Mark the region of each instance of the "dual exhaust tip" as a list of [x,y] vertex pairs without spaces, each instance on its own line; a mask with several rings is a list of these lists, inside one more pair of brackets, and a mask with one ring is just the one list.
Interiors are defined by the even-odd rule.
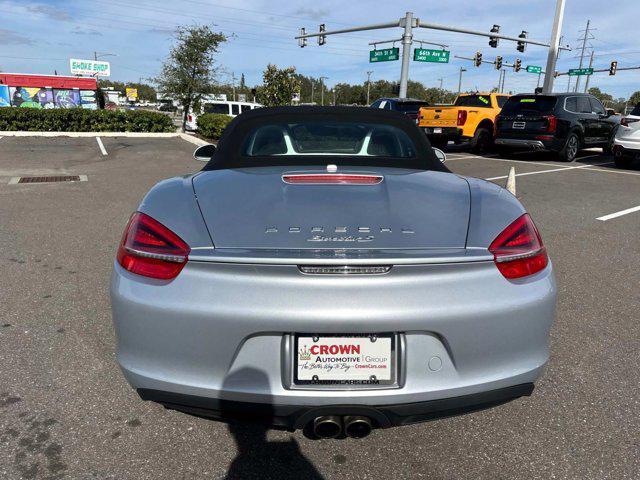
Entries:
[[363,438],[369,435],[372,429],[372,424],[369,418],[362,416],[346,416],[342,417],[333,415],[321,416],[314,419],[313,424],[313,431],[316,436],[322,439],[330,439],[339,437],[344,432],[348,437],[355,438]]

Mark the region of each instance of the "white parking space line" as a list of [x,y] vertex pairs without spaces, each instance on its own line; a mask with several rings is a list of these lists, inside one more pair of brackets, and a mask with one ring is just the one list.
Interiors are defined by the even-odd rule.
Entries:
[[616,169],[591,168],[586,168],[583,170],[605,173],[620,174],[625,175],[640,176],[640,172],[636,172],[624,171]]
[[[514,175],[517,177],[522,176],[535,175],[540,174],[557,172],[570,170],[583,169],[596,166],[605,165],[609,165],[613,162],[607,162],[603,163],[589,165],[583,165],[571,167],[564,167],[558,168],[539,171],[521,173]],[[508,178],[508,174],[503,176],[486,178],[485,180],[491,181],[494,180],[499,180]]]
[[107,156],[108,154],[100,137],[96,137],[97,142],[103,156]]
[[602,221],[607,221],[621,216],[640,211],[640,206],[636,206],[631,208],[610,214],[600,217],[596,219]]

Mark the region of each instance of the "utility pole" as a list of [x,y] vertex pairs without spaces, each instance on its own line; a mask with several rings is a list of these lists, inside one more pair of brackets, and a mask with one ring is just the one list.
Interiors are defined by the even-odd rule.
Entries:
[[235,74],[236,73],[232,72],[232,87],[233,97],[233,101],[236,101],[236,96],[235,79],[236,79]]
[[311,82],[311,102],[313,105],[314,101],[314,89],[315,81],[312,77]]
[[[456,27],[423,22],[413,16],[413,12],[406,12],[405,16],[395,21],[385,23],[348,28],[330,31],[326,31],[325,24],[321,24],[319,33],[306,33],[306,28],[301,28],[299,34],[295,38],[301,48],[307,46],[307,38],[318,37],[319,46],[326,44],[326,37],[332,35],[372,30],[395,28],[399,27],[403,29],[402,37],[391,41],[401,41],[403,47],[400,77],[399,97],[405,98],[407,94],[411,47],[413,43],[413,28],[420,28],[479,36],[516,42],[519,50],[527,44],[549,47],[547,43],[527,38],[525,31],[518,37],[506,36],[496,32],[485,32]],[[556,37],[555,52],[559,48]],[[562,4],[564,12],[564,0],[559,0]],[[390,43],[381,41],[376,43]]]
[[[587,75],[585,86],[584,93],[588,93],[589,86],[590,80],[591,75]],[[589,67],[590,68],[594,67],[593,66],[594,55],[594,51],[592,50],[590,58]]]
[[462,85],[462,73],[468,71],[462,67],[460,67],[459,78],[458,93],[458,97],[461,93]]
[[545,78],[543,88],[543,93],[548,94],[553,92],[553,85],[557,59],[559,52],[560,37],[564,14],[566,0],[557,0],[555,16],[552,31],[551,40],[551,44],[549,48],[545,72]]
[[413,12],[406,12],[404,20],[404,25],[400,24],[404,27],[404,32],[402,38],[402,44],[403,48],[402,55],[402,63],[400,81],[400,85],[399,98],[406,98],[407,96],[408,74],[411,48],[413,36],[412,32],[413,22]]
[[370,78],[373,72],[374,71],[367,71],[367,89],[366,104],[369,105],[370,105]]
[[[589,36],[590,26],[590,20],[587,20],[586,28],[584,31],[584,35],[581,40],[582,40],[581,54],[580,55],[579,69],[583,69],[583,63],[586,49],[587,45],[587,41],[591,39]],[[575,92],[579,91],[580,80],[580,76],[577,76],[575,87]]]
[[328,79],[329,78],[325,76],[321,76],[320,78],[319,76],[321,91],[321,105],[324,105],[324,80]]

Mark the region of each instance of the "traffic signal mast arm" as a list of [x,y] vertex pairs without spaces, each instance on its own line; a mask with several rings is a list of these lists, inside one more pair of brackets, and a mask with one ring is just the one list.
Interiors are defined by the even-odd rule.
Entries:
[[[459,56],[455,55],[454,58],[475,62],[477,60],[473,57],[469,57]],[[492,61],[481,59],[481,63],[496,65],[496,60]],[[510,63],[503,61],[502,64],[503,67],[514,67],[515,65],[514,63]]]

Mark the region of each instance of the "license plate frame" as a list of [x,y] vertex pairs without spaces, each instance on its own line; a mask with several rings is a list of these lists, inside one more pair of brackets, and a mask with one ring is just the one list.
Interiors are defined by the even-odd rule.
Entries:
[[433,130],[433,134],[442,134],[443,132],[443,131],[441,127],[434,127]]
[[[399,388],[401,354],[401,343],[399,337],[396,333],[352,334],[318,334],[296,333],[289,336],[290,354],[288,365],[290,365],[289,386],[292,389],[350,390],[377,389]],[[390,340],[390,378],[364,381],[351,380],[347,381],[334,379],[330,377],[324,380],[320,378],[315,380],[302,379],[298,377],[298,355],[301,338],[311,338],[315,337],[324,339],[343,338],[366,338],[372,336]]]
[[522,121],[514,121],[512,124],[512,129],[516,129],[523,130],[526,128],[526,122]]

